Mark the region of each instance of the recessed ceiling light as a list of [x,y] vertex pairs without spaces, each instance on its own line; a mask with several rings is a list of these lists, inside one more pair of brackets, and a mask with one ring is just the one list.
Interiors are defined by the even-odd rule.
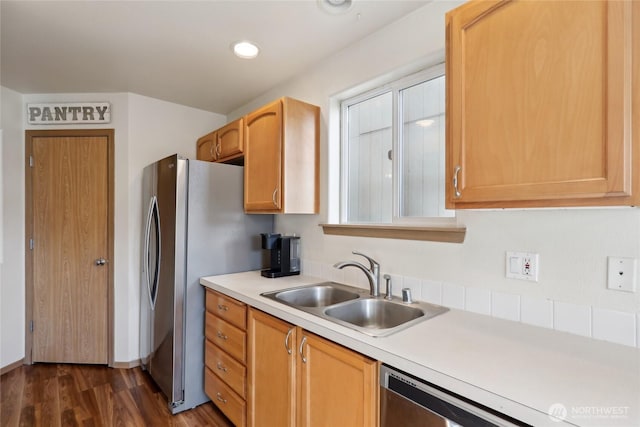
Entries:
[[353,4],[353,0],[317,0],[318,6],[326,12],[334,15],[347,13],[351,8]]
[[240,41],[232,44],[232,49],[235,55],[241,58],[246,59],[251,59],[257,57],[259,53],[259,49],[257,45],[249,41]]

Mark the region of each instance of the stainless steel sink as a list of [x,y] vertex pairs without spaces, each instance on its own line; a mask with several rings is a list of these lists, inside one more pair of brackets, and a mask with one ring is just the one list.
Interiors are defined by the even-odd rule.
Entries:
[[359,298],[359,293],[344,289],[343,287],[336,283],[330,282],[315,285],[285,290],[274,293],[273,298],[292,306],[309,307],[323,307],[333,305],[342,302]]
[[447,308],[422,302],[404,303],[397,297],[393,300],[371,297],[368,289],[363,289],[333,282],[323,282],[323,283],[263,293],[263,296],[333,322],[375,337],[386,336],[448,311]]
[[358,326],[366,328],[385,329],[392,328],[402,324],[424,316],[424,310],[406,305],[396,304],[383,299],[363,299],[352,303],[339,305],[325,310],[325,314],[330,317]]

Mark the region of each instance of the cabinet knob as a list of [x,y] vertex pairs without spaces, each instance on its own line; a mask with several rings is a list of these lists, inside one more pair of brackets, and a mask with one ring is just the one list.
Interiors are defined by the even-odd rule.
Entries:
[[227,336],[220,331],[217,331],[217,337],[223,340],[227,340],[228,338],[228,336]]
[[227,368],[220,362],[217,362],[216,366],[218,370],[222,371],[223,372],[227,372]]
[[227,403],[227,400],[223,398],[224,397],[220,394],[222,393],[217,392],[216,395],[216,399],[221,402],[223,403]]
[[217,305],[219,310],[222,311],[228,311],[228,306],[221,304],[219,304]]

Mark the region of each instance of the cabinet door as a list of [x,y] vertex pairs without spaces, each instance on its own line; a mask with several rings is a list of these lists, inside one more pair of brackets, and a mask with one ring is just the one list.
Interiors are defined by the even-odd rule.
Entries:
[[278,212],[281,208],[282,192],[282,102],[278,100],[259,109],[245,117],[245,189],[244,194],[246,211]]
[[206,161],[215,161],[215,149],[216,133],[215,131],[203,136],[197,140],[196,159]]
[[217,130],[217,137],[215,150],[216,152],[217,161],[225,161],[237,158],[243,155],[243,119],[241,118],[232,122]]
[[378,425],[378,403],[377,362],[357,353],[303,330],[299,347],[299,396],[299,426],[309,427],[332,426],[357,426],[368,427]]
[[447,187],[447,207],[524,206],[518,202],[529,201],[528,206],[546,206],[600,204],[614,204],[630,200],[632,179],[631,120],[631,79],[632,1],[485,1],[468,3],[447,14],[447,175],[450,181]]
[[295,409],[296,397],[295,380],[296,358],[296,327],[264,313],[254,309],[250,309],[248,319],[249,340],[248,371],[248,392],[247,403],[249,426],[282,427],[295,426]]

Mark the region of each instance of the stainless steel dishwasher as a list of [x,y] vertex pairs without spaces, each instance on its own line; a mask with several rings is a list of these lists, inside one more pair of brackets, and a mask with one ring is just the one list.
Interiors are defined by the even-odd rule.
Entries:
[[380,427],[396,427],[400,426],[413,427],[482,427],[489,426],[494,427],[529,426],[516,420],[430,384],[386,365],[381,365],[380,372]]

